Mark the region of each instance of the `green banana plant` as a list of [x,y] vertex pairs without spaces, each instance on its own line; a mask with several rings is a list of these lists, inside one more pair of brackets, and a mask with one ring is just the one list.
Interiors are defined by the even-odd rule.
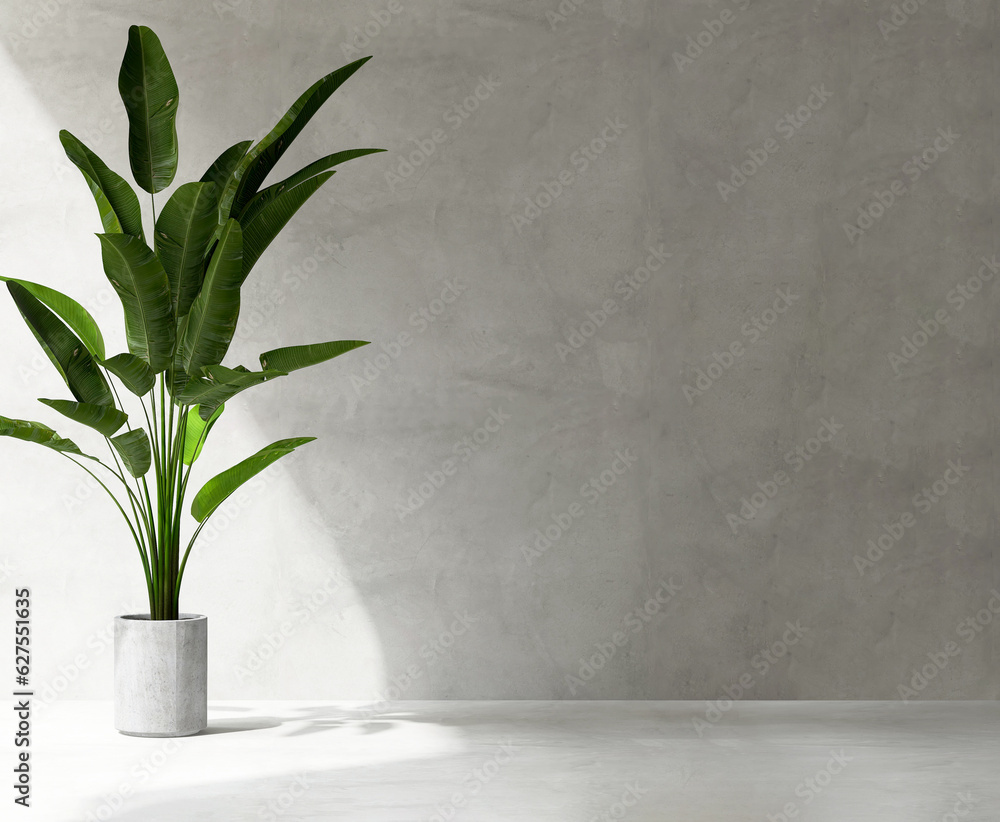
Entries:
[[[178,620],[180,590],[186,563],[203,527],[231,494],[270,465],[315,438],[304,437],[279,440],[206,482],[192,500],[193,531],[182,553],[182,515],[192,469],[228,400],[248,388],[329,360],[368,343],[344,340],[281,348],[260,354],[260,371],[222,365],[237,328],[241,288],[256,262],[295,213],[334,173],[336,165],[383,149],[355,149],[324,156],[282,181],[261,190],[261,186],[288,147],[325,101],[370,58],[362,58],[327,75],[306,90],[260,142],[243,141],[223,151],[198,182],[185,182],[172,192],[157,217],[155,195],[173,184],[178,160],[177,132],[178,86],[160,40],[148,26],[132,26],[117,82],[129,123],[128,151],[133,179],[151,197],[152,243],[144,232],[139,199],[132,186],[66,130],[58,135],[70,161],[80,170],[97,204],[103,232],[98,234],[105,273],[122,303],[128,352],[108,357],[100,328],[88,311],[75,300],[47,286],[22,279],[0,276],[26,324],[68,387],[73,399],[39,399],[47,407],[103,436],[111,459],[110,463],[82,451],[78,445],[42,423],[0,416],[0,435],[39,444],[75,463],[99,483],[123,516],[140,555],[153,619]],[[137,398],[144,417],[137,425],[125,410],[115,381]]]

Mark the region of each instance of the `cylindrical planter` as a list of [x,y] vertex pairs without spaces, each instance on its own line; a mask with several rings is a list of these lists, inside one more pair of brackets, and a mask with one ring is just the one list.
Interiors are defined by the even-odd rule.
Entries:
[[173,737],[193,735],[207,728],[207,616],[183,613],[178,620],[152,620],[149,614],[118,615],[115,621],[115,726],[122,734],[145,737]]

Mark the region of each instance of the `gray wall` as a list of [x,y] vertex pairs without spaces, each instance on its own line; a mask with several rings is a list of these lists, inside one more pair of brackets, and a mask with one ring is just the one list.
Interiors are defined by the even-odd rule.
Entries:
[[[6,40],[1,205],[3,271],[60,285],[88,304],[121,346],[120,316],[100,270],[94,204],[57,144],[58,127],[73,130],[123,173],[128,165],[116,78],[129,22],[150,24],[162,38],[180,83],[181,180],[197,178],[222,147],[266,131],[308,83],[357,55],[375,57],[312,122],[281,167],[288,172],[330,150],[374,144],[389,152],[346,165],[266,253],[246,289],[243,326],[228,362],[253,364],[259,352],[278,345],[357,337],[375,344],[338,361],[255,390],[232,403],[205,455],[204,477],[277,438],[312,433],[321,439],[239,497],[192,559],[182,607],[211,615],[213,697],[708,698],[741,693],[744,698],[897,698],[904,683],[914,698],[997,698],[1000,567],[995,549],[996,280],[993,265],[997,75],[993,5],[983,0],[911,4],[912,16],[887,2],[662,2],[623,0],[411,2],[19,3],[3,0]],[[3,445],[4,547],[15,581],[36,591],[40,676],[62,696],[107,696],[111,665],[105,630],[115,612],[143,605],[140,566],[107,502],[72,503],[90,492],[55,459],[13,442]],[[2,305],[1,412],[49,420],[33,397],[61,395],[58,380],[39,368],[34,344],[9,304]]]

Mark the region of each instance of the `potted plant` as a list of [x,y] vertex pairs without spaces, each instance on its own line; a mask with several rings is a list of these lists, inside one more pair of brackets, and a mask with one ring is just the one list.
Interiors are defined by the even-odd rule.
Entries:
[[[344,162],[382,149],[354,149],[327,155],[279,182],[262,189],[265,178],[322,104],[370,58],[350,63],[313,83],[260,142],[243,141],[225,150],[198,181],[185,183],[172,192],[157,217],[155,196],[174,181],[179,151],[175,124],[179,89],[159,39],[149,27],[131,26],[118,81],[129,124],[129,160],[135,182],[150,195],[153,234],[145,234],[139,200],[133,188],[72,134],[63,130],[59,137],[70,160],[79,168],[96,201],[103,227],[99,237],[105,273],[122,302],[128,352],[107,357],[103,336],[92,316],[75,300],[42,284],[1,276],[25,322],[68,387],[73,399],[40,399],[48,408],[103,435],[111,460],[98,459],[42,423],[0,416],[0,435],[43,445],[88,472],[115,503],[138,550],[148,591],[149,613],[118,616],[115,634],[115,725],[125,735],[179,736],[197,733],[207,726],[207,617],[180,611],[179,598],[186,563],[204,525],[232,493],[265,468],[315,438],[301,437],[277,441],[206,482],[192,500],[193,532],[184,543],[182,516],[193,466],[229,399],[246,389],[345,353],[367,342],[342,340],[281,348],[260,355],[260,370],[221,365],[237,328],[241,287],[258,259],[298,209]],[[127,413],[121,397],[127,390],[143,416]]]

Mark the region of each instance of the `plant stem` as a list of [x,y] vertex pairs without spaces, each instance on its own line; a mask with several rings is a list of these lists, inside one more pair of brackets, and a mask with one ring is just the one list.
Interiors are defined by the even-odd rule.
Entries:
[[[127,523],[139,552],[147,582],[147,588],[151,593],[152,587],[150,569],[148,561],[140,539],[131,520],[117,498],[100,479],[100,478],[81,463],[68,454],[62,453],[65,457],[88,473],[105,491],[114,502]],[[150,604],[152,609],[153,598],[150,594]],[[98,462],[106,468],[111,469],[107,466]]]

